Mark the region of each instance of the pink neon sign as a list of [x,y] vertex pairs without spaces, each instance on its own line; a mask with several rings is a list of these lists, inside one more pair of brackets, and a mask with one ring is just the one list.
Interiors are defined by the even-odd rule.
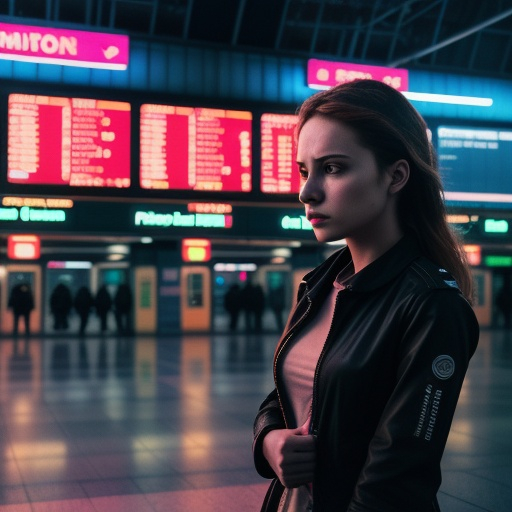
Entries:
[[129,38],[125,35],[119,35],[42,27],[0,23],[0,59],[56,64],[62,65],[117,70],[127,70],[129,55]]
[[334,62],[314,59],[308,60],[307,77],[309,87],[319,89],[326,89],[341,83],[350,82],[357,79],[372,79],[381,81],[401,91],[408,91],[408,70],[404,69],[382,67],[378,66],[361,65],[349,63]]

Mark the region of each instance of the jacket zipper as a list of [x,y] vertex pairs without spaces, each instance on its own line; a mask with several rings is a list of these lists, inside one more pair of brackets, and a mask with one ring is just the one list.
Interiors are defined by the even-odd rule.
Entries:
[[[310,409],[311,419],[309,433],[315,436],[318,434],[318,428],[315,421],[314,413],[316,413],[316,406],[318,399],[318,381],[320,370],[321,365],[328,348],[329,340],[332,332],[335,314],[337,309],[340,295],[341,292],[338,292],[336,298],[330,327],[324,344],[317,363],[315,370],[314,378],[313,383],[313,395],[311,404]],[[346,290],[351,291],[352,289],[351,285],[346,287]]]
[[[337,293],[330,327],[316,366],[313,383],[313,394],[310,413],[311,417],[309,432],[310,434],[316,437],[318,434],[318,428],[316,425],[314,414],[316,411],[315,406],[318,400],[318,381],[321,365],[328,347],[328,343],[332,332],[335,315],[339,300],[340,292]],[[314,484],[310,490],[313,499],[313,503],[315,502],[314,495]],[[345,288],[351,292],[352,288],[350,285]]]
[[308,294],[308,289],[306,285],[305,295],[308,301],[308,306],[304,314],[300,317],[281,344],[277,353],[274,359],[274,369],[273,367],[274,379],[278,400],[283,416],[286,428],[289,428],[286,416],[284,410],[281,397],[278,386],[277,379],[277,363],[278,359],[286,345],[296,332],[297,328],[303,321],[309,313],[312,306],[312,302]]

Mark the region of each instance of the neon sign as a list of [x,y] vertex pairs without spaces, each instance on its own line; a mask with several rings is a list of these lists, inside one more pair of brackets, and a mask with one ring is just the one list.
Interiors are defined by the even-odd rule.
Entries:
[[24,206],[46,208],[72,208],[74,203],[71,199],[50,198],[32,197],[11,197],[7,196],[7,197],[2,198],[2,206],[13,206],[20,207]]
[[206,239],[182,239],[182,260],[186,262],[203,262],[211,260],[211,241]]
[[8,235],[8,241],[7,254],[9,259],[28,260],[32,260],[40,258],[40,238],[35,235]]
[[114,70],[126,70],[129,58],[129,38],[125,35],[120,35],[53,28],[0,23],[0,59],[93,68],[98,68]]
[[317,89],[327,89],[341,83],[345,83],[353,81],[357,79],[372,79],[381,81],[394,88],[400,91],[408,91],[408,70],[404,69],[393,68],[327,61],[315,59],[308,60],[307,74],[308,86]]
[[233,220],[231,215],[192,213],[188,214],[177,211],[170,213],[157,213],[153,211],[135,211],[134,222],[135,226],[160,227],[185,227],[208,228],[219,228],[223,229],[232,227]]
[[20,220],[24,222],[43,222],[47,223],[66,222],[66,211],[59,209],[43,209],[33,208],[26,206],[19,208],[19,209],[15,207],[5,208],[0,207],[0,221],[16,221]]
[[224,214],[232,212],[232,205],[223,203],[189,203],[186,209],[190,212],[201,213],[205,213]]
[[286,230],[313,230],[311,223],[307,219],[305,215],[301,215],[297,217],[294,217],[287,215],[281,219],[281,227]]
[[508,221],[504,219],[499,220],[493,219],[485,219],[484,224],[484,229],[485,233],[508,233],[509,227]]

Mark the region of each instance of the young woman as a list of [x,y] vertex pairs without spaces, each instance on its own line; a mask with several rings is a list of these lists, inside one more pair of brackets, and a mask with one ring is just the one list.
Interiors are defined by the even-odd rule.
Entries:
[[276,350],[274,364],[275,388],[261,406],[254,424],[254,455],[256,468],[262,476],[274,479],[261,509],[269,511],[382,512],[430,512],[439,510],[436,495],[441,482],[440,462],[467,367],[477,345],[479,330],[471,305],[471,276],[461,247],[446,222],[441,183],[425,122],[402,94],[378,81],[362,80],[335,87],[306,99],[299,112],[297,161],[302,183],[300,198],[319,242],[345,239],[348,244],[303,278],[295,305]]

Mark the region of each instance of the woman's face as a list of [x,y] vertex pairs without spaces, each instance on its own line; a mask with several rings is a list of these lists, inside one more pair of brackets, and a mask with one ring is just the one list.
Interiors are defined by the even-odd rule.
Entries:
[[397,218],[393,195],[389,191],[394,175],[388,170],[380,171],[373,153],[359,143],[356,133],[353,129],[339,121],[317,115],[307,121],[301,129],[298,140],[297,160],[301,177],[301,188],[299,199],[305,206],[306,216],[311,223],[318,241],[326,242],[344,239],[365,242],[382,239],[392,224],[396,225]]

